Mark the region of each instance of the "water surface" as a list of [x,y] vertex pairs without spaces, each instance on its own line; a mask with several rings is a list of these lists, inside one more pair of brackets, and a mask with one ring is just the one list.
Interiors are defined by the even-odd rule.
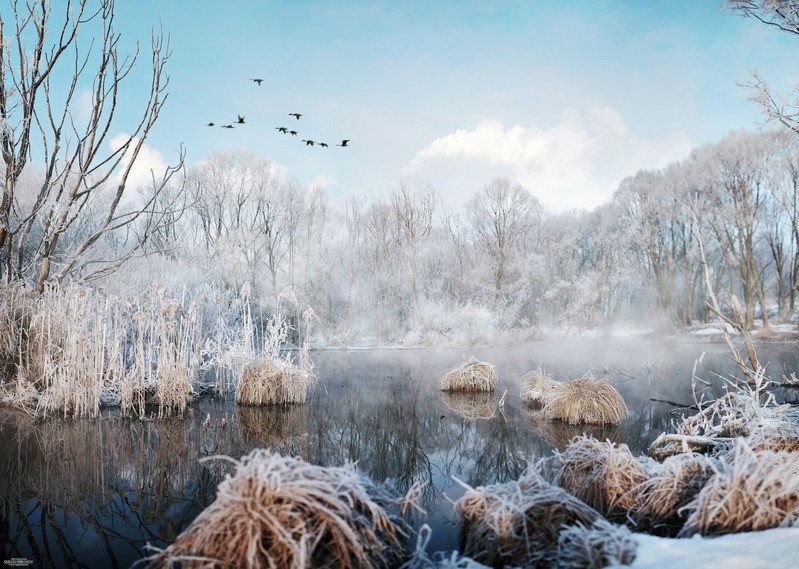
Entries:
[[[649,445],[681,411],[673,406],[650,399],[692,403],[691,370],[717,384],[706,397],[717,395],[722,378],[736,373],[723,345],[667,344],[653,340],[626,341],[593,339],[556,343],[538,343],[505,349],[324,351],[311,354],[320,382],[306,406],[245,408],[221,399],[205,398],[195,401],[184,419],[138,420],[120,418],[116,410],[105,410],[98,419],[51,418],[43,421],[9,409],[0,409],[0,536],[4,558],[32,559],[34,567],[128,567],[143,557],[146,544],[164,548],[215,498],[217,486],[231,467],[222,461],[199,461],[205,456],[226,455],[238,458],[255,448],[266,447],[320,465],[339,466],[350,462],[376,482],[384,481],[403,494],[416,480],[426,483],[422,501],[428,516],[415,521],[434,528],[429,551],[457,549],[458,522],[450,504],[464,492],[457,479],[472,486],[515,480],[531,460],[550,455],[582,432],[628,445],[635,454],[645,453]],[[611,379],[623,394],[631,413],[619,427],[579,427],[545,420],[519,402],[520,377],[541,365],[560,379],[578,377],[589,371]],[[468,395],[439,393],[437,378],[470,354],[496,365],[500,378],[497,394]],[[794,345],[764,345],[758,353],[775,379],[799,370],[799,354]],[[799,400],[799,389],[776,393],[781,400]],[[509,394],[501,412],[496,403],[505,389]]]

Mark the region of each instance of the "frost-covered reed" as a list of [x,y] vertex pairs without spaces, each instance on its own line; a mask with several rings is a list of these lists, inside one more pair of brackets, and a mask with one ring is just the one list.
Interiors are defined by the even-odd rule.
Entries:
[[590,437],[576,437],[564,451],[556,454],[554,483],[606,516],[624,517],[637,504],[641,484],[647,480],[648,474],[646,467],[632,455],[626,444],[617,445],[610,442],[601,442]]
[[148,558],[152,567],[236,567],[304,569],[308,567],[379,568],[397,567],[410,556],[405,543],[409,530],[400,516],[402,500],[391,496],[384,488],[375,485],[352,468],[336,468],[315,466],[295,458],[284,457],[261,448],[235,462],[237,471],[219,485],[217,497],[168,547]]
[[473,488],[466,486],[466,493],[454,503],[454,508],[462,520],[459,540],[461,553],[477,562],[493,567],[514,566],[545,566],[553,563],[557,557],[560,535],[564,528],[578,524],[590,527],[600,516],[594,509],[560,488],[551,485],[531,466],[522,475],[518,481]]
[[461,365],[446,372],[439,380],[440,389],[443,391],[495,391],[498,380],[498,375],[495,366],[489,363],[480,361],[474,357],[464,358],[464,362]]
[[719,467],[707,481],[699,493],[686,507],[689,514],[679,535],[684,536],[699,534],[707,536],[798,525],[799,521],[799,453],[765,450],[753,451],[743,439],[739,439],[734,448],[722,460]]

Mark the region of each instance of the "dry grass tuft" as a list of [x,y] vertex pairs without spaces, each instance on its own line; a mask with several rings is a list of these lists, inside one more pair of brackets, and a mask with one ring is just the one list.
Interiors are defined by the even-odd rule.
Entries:
[[440,391],[439,398],[447,409],[468,420],[485,419],[491,419],[496,415],[498,408],[498,400],[493,392],[460,392]]
[[496,368],[492,364],[479,361],[474,356],[464,360],[461,365],[446,372],[439,380],[441,391],[495,391],[498,380],[498,376]]
[[543,409],[545,416],[552,419],[560,419],[573,424],[585,423],[590,424],[617,424],[627,416],[627,407],[622,397],[616,388],[606,379],[595,379],[591,377],[585,377],[564,382],[561,387],[550,396]]
[[604,515],[624,515],[634,508],[639,495],[638,488],[648,477],[648,473],[643,464],[634,458],[626,444],[617,445],[582,436],[575,438],[563,452],[556,455],[554,482],[571,494],[597,510]]
[[708,536],[789,526],[799,524],[799,453],[775,452],[768,450],[753,451],[743,439],[739,439],[734,448],[721,464],[721,468],[709,479],[696,497],[685,509],[690,513],[679,536],[691,536],[697,534]]
[[629,565],[636,559],[637,544],[629,530],[625,527],[612,524],[600,518],[590,526],[579,523],[564,529],[559,538],[556,562],[554,566],[565,569],[601,569],[608,566]]
[[768,450],[776,452],[799,452],[799,424],[788,421],[780,421],[764,425],[752,431],[746,438],[747,445],[754,451]]
[[536,566],[553,562],[557,555],[559,536],[564,526],[570,526],[580,523],[589,526],[599,518],[599,514],[592,508],[559,488],[549,484],[532,468],[528,468],[518,481],[475,488],[467,487],[466,493],[454,503],[454,508],[462,518],[459,541],[461,553],[480,563],[495,567],[512,566]]
[[520,394],[523,402],[530,404],[546,405],[552,395],[553,395],[564,385],[560,382],[554,381],[551,375],[541,368],[538,368],[522,377]]
[[246,405],[276,405],[301,404],[305,402],[310,382],[310,375],[285,360],[276,360],[264,359],[259,362],[245,367],[240,378],[236,383],[235,398],[238,403]]
[[642,483],[639,489],[640,499],[634,509],[634,518],[644,527],[657,535],[675,536],[686,520],[687,514],[684,508],[696,497],[706,483],[718,471],[719,461],[705,455],[688,452],[668,457],[663,463],[657,463],[650,468],[651,472],[649,479]]
[[400,500],[395,499],[351,468],[330,468],[315,466],[295,458],[284,457],[258,448],[241,459],[233,476],[227,478],[219,485],[217,499],[207,508],[178,536],[173,544],[149,558],[150,566],[191,568],[208,567],[291,568],[302,569],[309,567],[374,568],[398,567],[409,555],[404,545],[407,529],[399,518],[387,510],[394,508],[399,509]]

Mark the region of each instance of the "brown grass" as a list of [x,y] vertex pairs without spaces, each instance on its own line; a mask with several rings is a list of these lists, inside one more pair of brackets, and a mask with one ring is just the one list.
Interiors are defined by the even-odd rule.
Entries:
[[579,523],[590,525],[599,518],[599,514],[589,506],[562,490],[549,484],[531,467],[517,481],[475,488],[467,487],[464,495],[454,503],[454,509],[462,518],[459,540],[461,553],[480,563],[495,567],[512,566],[535,566],[553,562],[557,555],[559,536],[564,526],[571,526]]
[[766,450],[753,451],[743,439],[739,439],[734,449],[725,457],[721,468],[710,478],[696,497],[686,508],[689,514],[680,535],[685,536],[700,535],[717,535],[794,525],[799,523],[799,454]]
[[641,526],[650,532],[659,535],[674,536],[686,521],[687,515],[685,508],[697,495],[719,468],[718,460],[699,454],[687,452],[668,457],[663,462],[650,466],[650,478],[643,482],[638,491],[640,498],[634,509],[634,517]]
[[767,424],[753,430],[745,439],[747,444],[753,451],[768,450],[776,452],[799,452],[799,424],[787,421],[781,421]]
[[546,405],[552,395],[553,395],[564,385],[560,382],[554,381],[551,375],[541,368],[539,368],[522,376],[521,383],[520,395],[523,402],[530,404]]
[[184,568],[205,567],[290,568],[325,567],[360,568],[396,568],[407,556],[404,540],[408,528],[390,510],[399,508],[400,502],[350,468],[325,468],[257,449],[237,462],[236,473],[219,484],[217,499],[196,518],[170,546],[149,558],[152,567],[170,567],[178,563]]
[[636,556],[637,544],[627,527],[614,525],[600,518],[589,526],[579,523],[564,529],[559,538],[556,562],[555,566],[566,569],[601,569],[608,566],[629,565],[634,561]]
[[627,407],[622,397],[616,388],[606,379],[595,379],[590,376],[565,382],[548,399],[543,409],[545,416],[552,419],[559,419],[574,424],[584,423],[591,424],[617,424],[627,416]]
[[485,419],[491,419],[496,415],[498,408],[498,400],[493,392],[460,392],[440,391],[439,398],[447,409],[468,420]]
[[309,375],[286,360],[276,360],[264,359],[259,362],[245,367],[240,378],[236,383],[235,396],[237,402],[246,405],[276,405],[301,404],[305,402],[310,382]]
[[496,368],[492,364],[479,361],[474,356],[464,360],[461,365],[446,372],[439,380],[441,391],[495,391],[498,380],[498,376]]
[[622,516],[634,508],[639,495],[639,487],[648,477],[648,472],[642,463],[635,459],[627,446],[623,444],[619,445],[608,442],[601,442],[589,437],[576,437],[564,451],[556,454],[554,482],[571,494],[606,516]]

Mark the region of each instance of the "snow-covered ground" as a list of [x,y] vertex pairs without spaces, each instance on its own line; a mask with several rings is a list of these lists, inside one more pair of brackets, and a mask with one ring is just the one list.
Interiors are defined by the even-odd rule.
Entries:
[[645,569],[767,569],[795,568],[799,567],[799,528],[777,528],[758,532],[741,533],[712,538],[666,539],[643,534],[634,534],[638,544],[637,556],[630,568]]

